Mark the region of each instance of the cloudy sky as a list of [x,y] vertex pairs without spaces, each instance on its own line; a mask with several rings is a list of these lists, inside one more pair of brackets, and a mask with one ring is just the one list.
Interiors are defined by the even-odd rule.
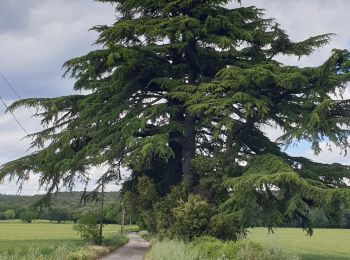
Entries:
[[[62,65],[67,59],[81,55],[95,48],[92,44],[96,38],[96,34],[88,29],[94,25],[101,24],[110,24],[114,18],[114,8],[108,4],[97,3],[91,0],[0,0],[0,70],[15,88],[22,98],[33,97],[52,97],[72,93],[72,81],[68,79],[62,79]],[[315,66],[321,64],[330,54],[332,48],[350,48],[350,30],[348,26],[348,13],[350,9],[350,0],[315,0],[311,1],[303,0],[243,0],[244,5],[254,5],[266,9],[267,16],[276,18],[281,25],[295,41],[301,40],[309,36],[331,32],[337,34],[330,45],[301,60],[290,57],[280,57],[279,59],[288,64],[302,66]],[[9,114],[4,114],[4,106],[0,103],[0,164],[27,154],[28,141],[22,139],[25,134]],[[303,143],[288,150],[292,155],[303,155],[318,161],[348,163],[348,158],[344,157],[335,148],[332,153],[326,151],[317,157],[313,155],[308,144]],[[40,125],[37,119],[30,118],[30,111],[23,109],[14,113],[29,133],[40,129]],[[16,97],[0,78],[0,95],[9,105]],[[24,187],[22,194],[31,194],[38,193],[37,179],[35,175]],[[17,192],[17,184],[7,182],[0,186],[0,193],[13,194]],[[83,188],[79,185],[77,189]]]

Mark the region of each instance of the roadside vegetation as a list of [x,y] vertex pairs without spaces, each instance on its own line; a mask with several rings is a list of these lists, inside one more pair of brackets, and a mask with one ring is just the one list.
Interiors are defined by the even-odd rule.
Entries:
[[247,240],[241,240],[238,242],[224,242],[212,237],[202,237],[189,243],[179,240],[169,240],[167,239],[154,242],[146,257],[147,260],[175,260],[179,259],[186,260],[196,260],[200,259],[217,260],[227,260],[231,259],[244,260],[250,259],[251,260],[295,260],[300,258],[297,255],[285,252],[279,249],[270,247],[263,247],[258,243]]
[[[266,260],[275,259],[289,259],[293,260],[297,259],[306,260],[343,260],[350,259],[350,253],[348,240],[350,233],[350,229],[315,229],[313,237],[308,236],[298,228],[292,228],[278,229],[271,233],[265,228],[254,228],[248,230],[248,234],[247,239],[239,240],[238,242],[230,241],[224,242],[211,237],[204,237],[196,239],[191,242],[178,239],[151,239],[152,244],[151,248],[146,257],[147,260],[169,260],[182,259],[186,260],[205,259],[211,260],[236,259],[240,259],[244,260],[249,259],[257,260],[262,259]],[[142,236],[148,238],[147,232],[139,232]]]
[[[73,223],[55,224],[48,221],[34,221],[30,224],[15,220],[12,221],[0,221],[0,260],[7,260],[30,259],[37,259],[39,255],[43,259],[50,259],[54,260],[61,259],[97,259],[97,257],[108,253],[112,250],[126,243],[128,239],[120,236],[120,226],[114,224],[104,226],[104,239],[101,247],[95,246],[91,243],[87,242],[80,238],[78,234],[73,229]],[[137,226],[126,227],[126,232],[138,230]]]

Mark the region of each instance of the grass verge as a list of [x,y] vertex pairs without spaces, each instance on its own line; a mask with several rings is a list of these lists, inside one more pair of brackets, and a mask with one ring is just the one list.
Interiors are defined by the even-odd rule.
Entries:
[[54,240],[45,241],[45,240],[39,242],[35,241],[23,241],[5,251],[0,253],[0,259],[3,260],[34,259],[38,259],[38,258],[50,260],[81,260],[86,259],[93,260],[109,253],[115,249],[125,244],[128,240],[127,238],[115,235],[104,240],[103,246],[86,245],[84,242],[75,240],[66,241]]
[[287,253],[277,248],[264,247],[257,243],[246,240],[244,240],[237,242],[224,242],[211,237],[202,237],[190,243],[178,240],[165,240],[153,242],[150,250],[146,256],[146,260],[197,260],[201,259],[214,260],[218,259],[219,260],[233,259],[242,260],[295,260],[300,259],[296,255]]
[[[80,239],[76,232],[72,230],[73,223],[59,224],[51,224],[45,221],[37,221],[31,224],[23,223],[19,221],[0,221],[0,260],[13,260],[36,259],[40,256],[41,259],[49,260],[82,259],[95,259],[119,247],[127,242],[127,238],[123,238],[119,235],[120,229],[120,225],[106,225],[104,232],[105,240],[102,248],[88,245]],[[130,226],[130,230],[137,230],[137,226]]]

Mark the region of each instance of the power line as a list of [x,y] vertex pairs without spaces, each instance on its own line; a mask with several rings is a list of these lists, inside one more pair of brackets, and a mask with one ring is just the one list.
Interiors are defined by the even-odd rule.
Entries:
[[[3,104],[5,107],[8,112],[9,110],[9,112],[17,123],[22,129],[26,134],[27,135],[29,135],[28,132],[20,122],[16,116],[15,116],[13,112],[8,109],[9,107],[1,96],[0,95],[0,99]],[[21,100],[22,99],[18,92],[16,90],[13,86],[7,79],[1,71],[0,72],[0,76],[6,84],[9,87],[19,100]],[[27,108],[29,112],[33,115],[35,114],[28,108]]]
[[0,75],[9,88],[10,88],[17,97],[18,99],[22,99],[21,97],[15,89],[6,78],[2,72],[0,70]]
[[[19,100],[23,99],[22,98],[18,93],[11,83],[10,83],[1,71],[0,72],[0,76],[6,84],[9,87]],[[27,107],[28,111],[34,116],[34,114],[31,109]]]
[[13,113],[12,111],[8,110],[9,107],[8,106],[1,96],[0,95],[0,99],[3,104],[7,110],[7,111],[11,112],[10,113],[17,123],[22,129],[26,134],[27,135],[29,135],[25,128],[24,127]]

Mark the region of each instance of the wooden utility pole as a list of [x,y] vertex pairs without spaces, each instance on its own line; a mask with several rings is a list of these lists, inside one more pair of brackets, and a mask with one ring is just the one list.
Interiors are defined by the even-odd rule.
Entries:
[[104,178],[102,178],[102,188],[101,201],[100,218],[100,222],[99,239],[99,243],[100,247],[102,245],[103,233],[103,219],[104,203]]
[[123,236],[124,232],[124,228],[125,214],[124,205],[124,201],[122,201],[121,206],[122,206],[121,219],[121,236]]

